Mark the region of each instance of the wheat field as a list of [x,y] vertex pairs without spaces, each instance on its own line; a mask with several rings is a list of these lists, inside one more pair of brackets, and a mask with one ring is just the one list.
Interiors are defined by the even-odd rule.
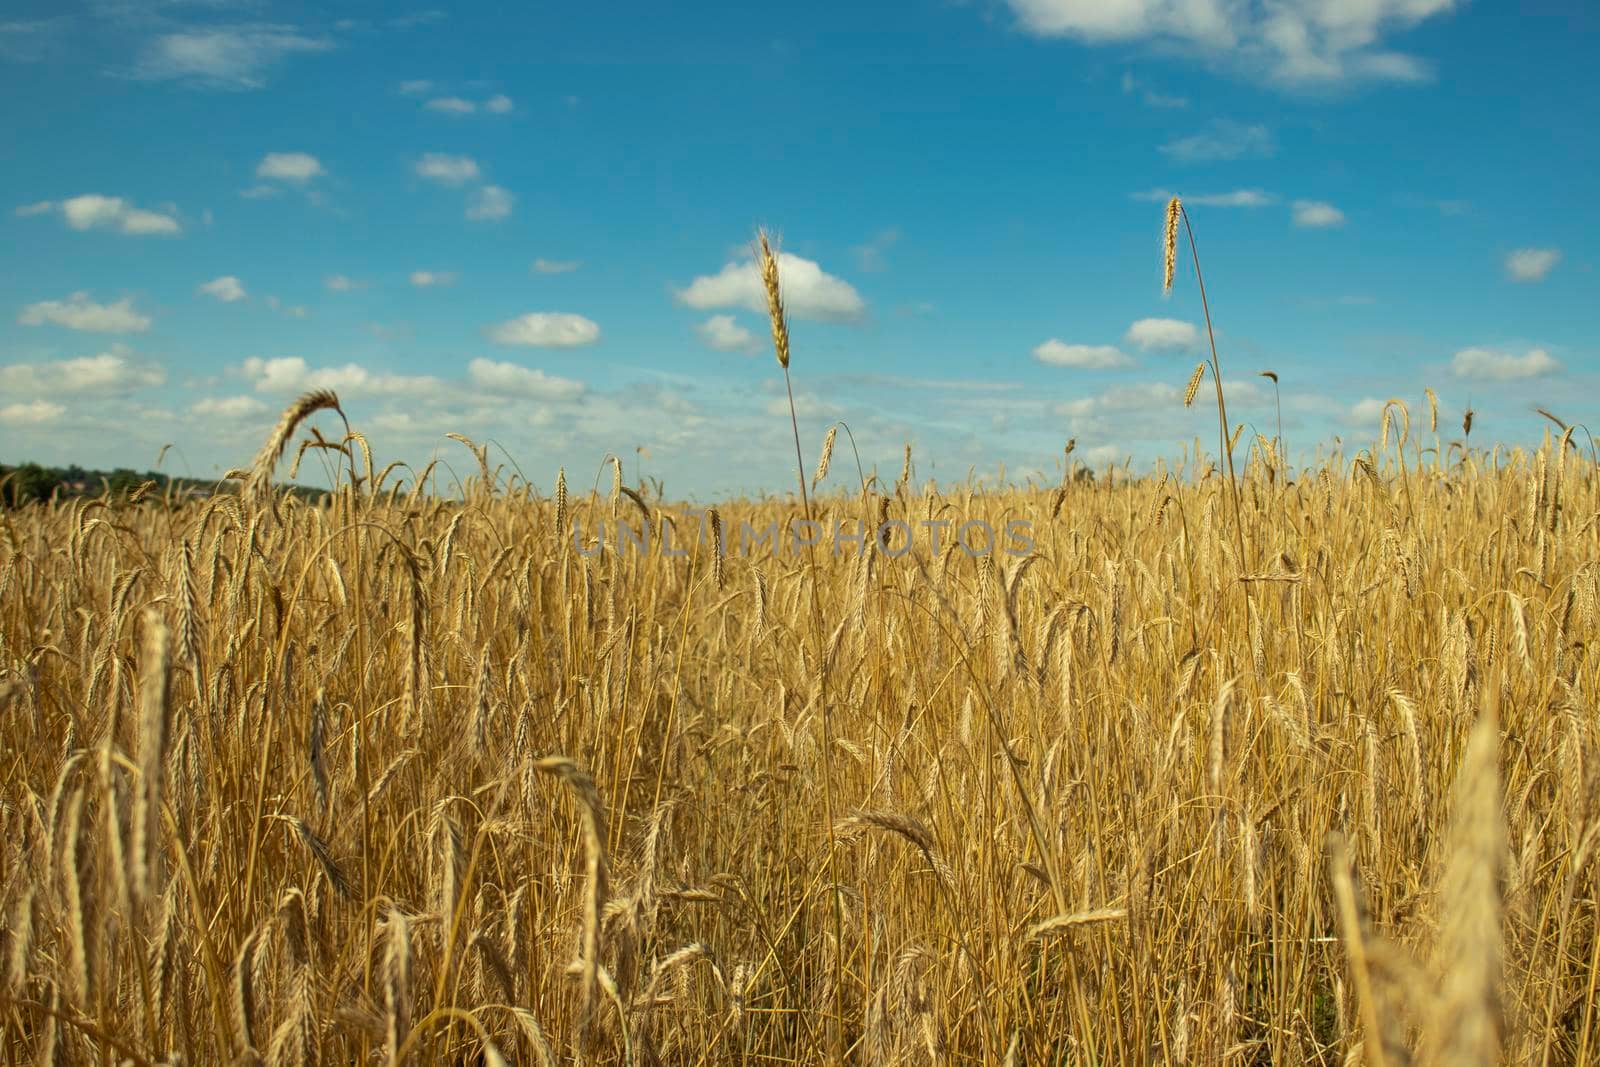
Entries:
[[[1071,465],[1057,487],[919,483],[911,454],[893,483],[823,458],[814,495],[724,502],[705,523],[614,474],[598,492],[542,494],[471,447],[478,471],[452,494],[423,492],[428,473],[383,467],[331,394],[311,394],[289,409],[254,465],[209,499],[83,498],[0,512],[1,1063],[210,1064],[1585,1063],[1600,1057],[1594,845],[1600,837],[1600,723],[1595,716],[1600,484],[1587,435],[1553,426],[1538,449],[1479,451],[1447,438],[1425,398],[1391,404],[1371,447],[1291,470],[1272,440],[1234,441],[1139,477]],[[795,551],[784,538],[745,550],[735,532],[805,518],[903,524],[918,532],[912,547]],[[951,538],[935,553],[920,532],[937,521],[1029,524],[1032,552],[969,555]],[[336,487],[317,501],[274,488],[286,467],[322,460]],[[619,521],[679,534],[686,556],[639,551],[614,535]]]

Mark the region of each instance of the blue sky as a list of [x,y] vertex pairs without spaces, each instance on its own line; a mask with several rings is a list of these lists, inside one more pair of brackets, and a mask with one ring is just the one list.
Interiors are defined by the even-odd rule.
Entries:
[[331,385],[383,460],[444,456],[463,473],[473,464],[446,431],[499,441],[534,483],[549,486],[559,465],[581,484],[611,450],[664,481],[669,495],[703,498],[792,486],[793,444],[747,248],[758,223],[781,233],[807,465],[834,418],[851,425],[865,461],[895,475],[909,441],[921,476],[1056,477],[1067,438],[1093,463],[1172,457],[1199,433],[1215,445],[1214,415],[1180,406],[1204,327],[1190,269],[1163,298],[1159,246],[1164,195],[1183,193],[1197,233],[1234,417],[1271,436],[1277,420],[1263,368],[1280,374],[1287,442],[1303,460],[1338,435],[1352,451],[1377,435],[1382,401],[1399,396],[1425,425],[1424,386],[1435,388],[1449,432],[1471,398],[1475,440],[1535,441],[1541,404],[1567,419],[1600,424],[1600,294],[1594,264],[1598,19],[1577,0],[1447,1],[1015,0],[814,5],[782,13],[744,3],[412,7],[234,1],[22,4],[0,15],[0,235],[0,460],[146,467],[172,442],[165,469],[207,477],[247,461],[280,409],[302,389]]

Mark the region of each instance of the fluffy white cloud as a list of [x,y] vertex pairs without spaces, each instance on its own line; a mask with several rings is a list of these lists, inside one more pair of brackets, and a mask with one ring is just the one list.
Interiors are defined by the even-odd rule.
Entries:
[[1199,342],[1199,331],[1195,324],[1184,321],[1167,318],[1144,318],[1131,324],[1123,340],[1145,351],[1153,349],[1186,349],[1194,347]]
[[[847,322],[862,319],[866,304],[852,285],[823,271],[815,261],[785,252],[778,254],[780,285],[787,314],[794,318]],[[756,263],[752,260],[727,263],[718,274],[698,277],[686,288],[677,292],[677,299],[687,306],[701,310],[737,307],[765,315],[767,311],[767,296]]]
[[1537,377],[1555,373],[1562,369],[1561,364],[1541,348],[1533,348],[1520,355],[1502,350],[1472,347],[1456,352],[1452,362],[1453,371],[1459,377],[1504,381]]
[[0,409],[0,422],[15,425],[39,425],[54,421],[60,417],[66,410],[62,405],[43,400],[36,400],[31,402],[10,404]]
[[455,186],[478,180],[481,172],[477,162],[469,157],[437,153],[426,153],[415,163],[414,170],[419,177],[441,184]]
[[[1277,197],[1258,188],[1246,188],[1223,193],[1182,196],[1185,205],[1213,207],[1227,207],[1256,208],[1270,206],[1277,202]],[[1168,189],[1158,188],[1133,194],[1133,199],[1144,201],[1165,203],[1178,194]]]
[[713,315],[703,323],[697,324],[695,328],[707,345],[719,351],[733,351],[752,352],[760,346],[758,340],[750,330],[736,322],[732,315]]
[[266,70],[292,54],[324,52],[334,47],[330,39],[304,35],[291,26],[268,24],[247,24],[198,29],[158,36],[146,45],[134,70],[134,76],[146,80],[176,80],[200,87],[235,90],[258,89],[265,85]]
[[1342,211],[1327,202],[1306,200],[1295,200],[1292,210],[1294,226],[1306,228],[1322,228],[1339,226],[1344,223],[1345,217]]
[[454,283],[458,276],[456,272],[439,272],[423,270],[417,270],[410,273],[410,283],[416,287],[435,287],[448,286]]
[[340,367],[312,368],[302,357],[282,357],[270,359],[251,357],[241,365],[240,372],[246,380],[251,381],[258,392],[297,393],[315,389],[329,389],[348,394],[421,396],[438,393],[444,384],[434,376],[412,376],[375,373],[356,363],[348,363]]
[[74,230],[111,229],[127,235],[174,235],[181,232],[181,225],[171,214],[137,208],[123,198],[91,193],[59,201],[43,201],[19,207],[14,212],[19,216],[34,216],[58,210],[67,225]]
[[166,381],[165,371],[158,365],[139,361],[132,350],[119,342],[105,352],[90,356],[50,362],[18,363],[0,367],[0,394],[31,393],[85,395],[107,395],[124,394],[142,388],[159,386]]
[[247,294],[241,282],[235,275],[222,276],[200,285],[197,290],[201,294],[210,296],[224,303],[231,303],[247,299]]
[[17,321],[23,325],[35,326],[49,323],[85,332],[134,333],[146,331],[151,325],[151,318],[136,311],[130,297],[108,304],[95,304],[85,290],[73,293],[66,301],[43,301],[25,306]]
[[1380,43],[1387,33],[1403,31],[1455,6],[1455,0],[1281,0],[1273,3],[1242,3],[1229,0],[1006,0],[1026,31],[1042,36],[1064,36],[1091,43],[1142,40],[1178,45],[1210,62],[1238,67],[1253,75],[1288,84],[1311,85],[1361,79],[1413,81],[1427,77],[1426,67],[1413,57],[1384,49]]
[[315,156],[302,152],[272,152],[264,156],[256,166],[255,176],[262,179],[302,183],[307,182],[326,173],[320,161]]
[[468,381],[477,388],[498,394],[553,401],[575,399],[584,393],[585,387],[582,382],[549,375],[538,369],[530,369],[517,364],[478,358],[471,361],[468,368]]
[[470,198],[466,211],[466,217],[471,220],[482,221],[499,221],[511,215],[514,203],[514,197],[507,189],[494,185],[487,185],[474,191]]
[[195,403],[191,409],[193,414],[201,416],[213,416],[225,419],[236,420],[261,415],[270,410],[267,405],[247,394],[222,398],[205,398]]
[[362,280],[358,280],[342,274],[336,274],[326,278],[324,282],[325,288],[334,292],[347,292],[366,288],[368,283]]
[[537,258],[532,265],[532,271],[542,274],[558,274],[571,272],[576,270],[582,265],[576,261],[561,261]]
[[483,106],[486,111],[496,114],[508,114],[514,109],[514,104],[511,98],[503,94],[498,94],[486,100]]
[[1160,146],[1160,151],[1176,162],[1197,163],[1270,156],[1275,148],[1275,142],[1269,129],[1262,125],[1248,125],[1228,120],[1213,120],[1197,132],[1175,139]]
[[1084,369],[1102,369],[1130,366],[1132,360],[1113,345],[1099,345],[1069,344],[1053,338],[1033,348],[1033,357],[1040,362],[1051,365]]
[[536,312],[526,314],[499,324],[485,328],[485,334],[494,343],[510,346],[572,347],[592,344],[600,338],[600,327],[591,320],[578,314],[547,312]]
[[433,81],[425,79],[401,81],[397,90],[404,95],[418,95],[428,92],[433,86]]
[[1562,256],[1558,248],[1525,248],[1512,251],[1505,259],[1505,269],[1511,279],[1521,282],[1540,282],[1557,264]]

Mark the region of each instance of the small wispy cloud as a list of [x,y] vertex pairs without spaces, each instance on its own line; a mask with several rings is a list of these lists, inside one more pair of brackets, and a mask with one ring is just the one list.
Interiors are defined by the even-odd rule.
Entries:
[[1557,248],[1524,248],[1515,250],[1508,254],[1505,260],[1505,269],[1508,277],[1517,282],[1541,282],[1561,260],[1561,252]]
[[69,228],[76,230],[107,229],[131,236],[173,236],[183,229],[173,213],[138,208],[124,198],[92,194],[86,194],[59,201],[43,201],[21,206],[14,210],[16,215],[26,217],[58,212]]
[[1221,119],[1213,120],[1198,132],[1171,140],[1158,149],[1171,160],[1184,163],[1198,163],[1268,157],[1275,151],[1275,141],[1269,129],[1263,125],[1249,125]]
[[458,274],[454,272],[442,272],[423,270],[412,271],[409,277],[410,283],[415,287],[442,287],[451,285],[457,280]]
[[227,275],[219,277],[198,286],[197,290],[199,294],[209,296],[223,303],[234,303],[247,299],[247,293],[238,276]]
[[1543,348],[1533,348],[1519,355],[1505,350],[1473,347],[1457,352],[1452,361],[1452,368],[1457,377],[1501,381],[1507,381],[1545,376],[1560,371],[1563,366]]
[[567,273],[578,270],[582,264],[577,261],[551,260],[543,258],[537,258],[530,267],[533,272],[547,275]]
[[722,314],[713,316],[694,327],[696,331],[708,346],[717,351],[752,353],[759,348],[760,342],[753,332],[739,323],[730,315]]
[[443,185],[458,186],[480,179],[481,171],[476,161],[469,157],[439,153],[426,153],[414,164],[414,172],[420,177]]
[[596,323],[582,315],[552,312],[534,312],[485,328],[484,333],[493,343],[510,346],[553,347],[577,347],[594,343],[600,336],[600,328]]
[[1032,353],[1035,359],[1044,364],[1081,369],[1109,369],[1129,366],[1133,361],[1113,345],[1071,344],[1052,338],[1035,347]]
[[1183,109],[1189,106],[1189,100],[1181,96],[1171,95],[1158,92],[1143,83],[1130,72],[1124,72],[1121,83],[1123,93],[1129,95],[1137,95],[1146,106],[1157,109]]
[[282,181],[298,184],[307,182],[326,173],[321,161],[315,156],[304,152],[272,152],[265,155],[258,163],[255,172],[256,178],[271,181]]
[[469,199],[465,214],[467,219],[475,221],[500,221],[510,216],[513,211],[515,198],[508,190],[496,185],[486,185],[474,191]]
[[1131,323],[1124,339],[1127,343],[1146,351],[1154,349],[1187,349],[1195,347],[1199,341],[1199,332],[1195,323],[1167,318],[1144,318]]
[[268,71],[290,56],[330,51],[335,45],[329,38],[305,34],[292,26],[262,23],[194,29],[157,36],[146,44],[131,74],[139,80],[174,81],[194,87],[227,90],[250,90],[264,88]]
[[150,317],[134,310],[132,297],[127,297],[108,304],[99,304],[93,301],[87,291],[77,291],[63,301],[47,300],[25,306],[17,319],[20,325],[35,326],[51,324],[78,331],[114,333],[137,333],[147,331],[153,321]]
[[1165,188],[1157,188],[1131,194],[1132,199],[1149,202],[1166,202],[1175,196],[1181,196],[1186,205],[1213,207],[1256,208],[1271,206],[1278,202],[1278,197],[1258,188],[1244,188],[1223,193],[1184,195]]
[[1340,226],[1345,222],[1345,214],[1332,204],[1322,201],[1298,200],[1293,203],[1293,222],[1295,226],[1305,228],[1324,228]]

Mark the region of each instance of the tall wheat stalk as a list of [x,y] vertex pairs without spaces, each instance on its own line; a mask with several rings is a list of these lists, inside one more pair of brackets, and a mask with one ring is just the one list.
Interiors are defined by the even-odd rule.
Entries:
[[1187,236],[1207,329],[1212,377],[1214,383],[1219,425],[1219,450],[1226,458],[1234,520],[1234,529],[1239,555],[1239,568],[1249,570],[1245,552],[1241,506],[1230,438],[1230,428],[1213,325],[1196,245],[1188,214],[1179,197],[1171,197],[1167,207],[1164,240],[1164,292],[1170,292],[1174,281],[1180,220]]
[[[807,525],[815,525],[806,485],[805,469],[790,374],[790,341],[782,298],[778,257],[773,253],[767,232],[762,228],[757,235],[761,277],[766,294],[776,357],[784,375],[796,456],[796,477]],[[844,992],[844,934],[843,903],[837,873],[837,842],[832,774],[825,773],[823,783],[827,846],[827,867],[832,903],[835,942],[833,991],[836,1025],[832,1027],[833,1043],[831,1053],[835,1062],[843,1062]],[[818,588],[822,578],[817,566],[815,543],[807,544],[808,563],[811,574],[810,599],[826,762],[832,759],[834,744],[832,713],[828,683],[828,652],[825,643]]]

